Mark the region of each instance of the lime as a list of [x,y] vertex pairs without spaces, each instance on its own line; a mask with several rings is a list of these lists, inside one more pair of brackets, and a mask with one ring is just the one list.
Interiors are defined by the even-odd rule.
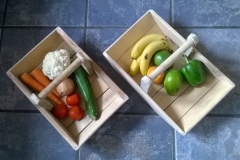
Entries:
[[154,63],[157,67],[158,66],[170,56],[170,52],[166,50],[162,50],[157,52],[154,54]]

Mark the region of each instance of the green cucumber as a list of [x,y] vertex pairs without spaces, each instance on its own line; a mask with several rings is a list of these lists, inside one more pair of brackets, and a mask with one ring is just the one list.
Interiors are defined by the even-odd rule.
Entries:
[[87,72],[85,70],[82,66],[79,66],[73,73],[73,78],[76,83],[78,88],[80,92],[82,97],[84,100],[86,106],[86,110],[88,115],[92,120],[96,120],[98,116],[98,111],[96,103],[93,92],[91,85],[89,81]]

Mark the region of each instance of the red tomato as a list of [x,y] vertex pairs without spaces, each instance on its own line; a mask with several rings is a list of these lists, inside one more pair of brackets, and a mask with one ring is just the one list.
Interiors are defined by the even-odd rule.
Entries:
[[63,104],[60,104],[56,105],[53,109],[53,113],[55,117],[60,119],[66,117],[68,114],[68,107],[65,105]]
[[79,95],[75,93],[75,94],[68,95],[66,98],[66,103],[70,106],[78,106],[80,104],[81,100],[80,96]]
[[68,114],[68,115],[71,119],[76,120],[80,120],[83,116],[83,110],[78,106],[73,106],[69,109]]

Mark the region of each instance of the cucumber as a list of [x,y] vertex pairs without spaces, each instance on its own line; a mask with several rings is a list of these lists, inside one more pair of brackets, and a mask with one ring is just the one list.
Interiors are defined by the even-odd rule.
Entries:
[[93,92],[91,85],[89,81],[87,72],[85,70],[82,66],[79,66],[73,73],[73,78],[76,83],[78,88],[80,92],[82,97],[84,100],[86,106],[86,110],[88,115],[92,120],[96,120],[98,117],[98,111],[96,103]]

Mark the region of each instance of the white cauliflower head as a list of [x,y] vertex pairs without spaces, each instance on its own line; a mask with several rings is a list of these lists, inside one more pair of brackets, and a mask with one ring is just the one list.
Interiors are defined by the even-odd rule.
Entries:
[[63,49],[62,49],[47,53],[43,61],[42,68],[42,70],[45,76],[52,80],[62,73],[70,64],[70,54],[67,50]]

